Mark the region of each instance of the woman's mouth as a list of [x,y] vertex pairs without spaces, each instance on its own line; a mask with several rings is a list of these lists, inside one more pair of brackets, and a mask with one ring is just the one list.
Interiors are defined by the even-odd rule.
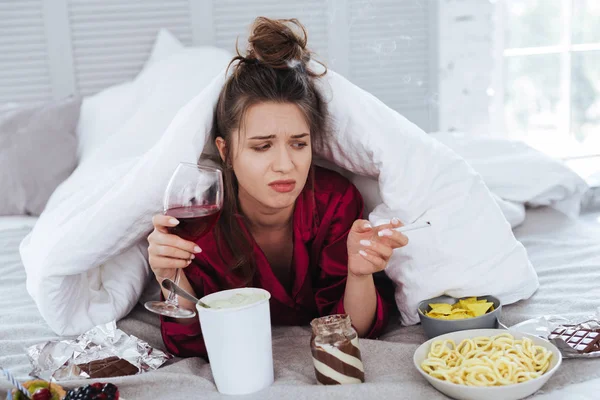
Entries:
[[274,181],[268,184],[274,190],[279,193],[288,193],[294,190],[296,183],[294,180],[277,180],[279,181]]

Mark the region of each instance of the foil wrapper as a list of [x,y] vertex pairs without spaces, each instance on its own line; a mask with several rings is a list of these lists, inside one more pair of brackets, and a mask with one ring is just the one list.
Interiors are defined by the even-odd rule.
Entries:
[[146,342],[117,328],[116,323],[112,322],[95,327],[74,339],[55,341],[48,341],[31,346],[25,350],[33,368],[29,375],[47,380],[63,381],[76,379],[89,378],[88,374],[80,369],[78,365],[115,356],[126,360],[139,369],[140,373],[157,369],[173,356],[154,348]]
[[542,338],[548,340],[558,348],[564,358],[600,358],[600,351],[596,351],[587,353],[581,353],[570,346],[563,340],[559,338],[553,339],[548,339],[549,335],[557,328],[562,327],[578,330],[578,329],[595,330],[600,332],[600,307],[594,315],[584,319],[574,320],[560,316],[550,315],[524,321],[508,328],[511,330],[531,334]]

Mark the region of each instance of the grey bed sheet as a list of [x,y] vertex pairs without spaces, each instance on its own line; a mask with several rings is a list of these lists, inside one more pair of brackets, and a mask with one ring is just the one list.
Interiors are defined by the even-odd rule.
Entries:
[[[510,325],[541,315],[555,314],[576,318],[584,318],[595,313],[600,304],[600,212],[584,214],[579,220],[572,220],[549,208],[528,210],[526,222],[515,230],[515,235],[524,244],[539,275],[541,286],[532,298],[503,308],[503,323]],[[435,390],[420,376],[413,366],[412,357],[415,349],[427,339],[419,326],[401,327],[396,319],[379,341],[361,340],[366,371],[366,384],[335,387],[316,386],[309,348],[310,331],[308,327],[273,327],[273,341],[275,382],[269,389],[240,398],[274,399],[313,399],[348,398],[371,399],[381,398],[442,399],[447,398]],[[25,274],[18,255],[18,243],[31,227],[32,222],[12,223],[8,228],[0,220],[0,366],[8,369],[25,380],[31,368],[23,350],[28,346],[56,338],[40,316],[25,288]],[[212,379],[209,364],[199,358],[173,359],[157,371],[136,376],[117,378],[110,380],[118,385],[123,396],[128,399],[220,398]],[[600,399],[600,359],[594,360],[565,360],[561,368],[546,386],[532,397],[538,399]],[[163,347],[157,318],[139,306],[129,316],[117,324],[122,330],[144,339],[154,346]],[[0,399],[8,388],[7,383],[0,378]],[[68,387],[86,383],[80,381],[69,383]]]

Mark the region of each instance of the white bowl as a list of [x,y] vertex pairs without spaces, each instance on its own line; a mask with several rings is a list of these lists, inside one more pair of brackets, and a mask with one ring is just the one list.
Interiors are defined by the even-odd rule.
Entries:
[[[434,338],[424,343],[415,351],[413,359],[415,367],[430,384],[439,391],[452,398],[460,400],[516,400],[524,398],[532,394],[541,388],[558,369],[562,361],[562,357],[558,349],[548,341],[535,336],[519,332],[500,329],[476,329],[449,333]],[[511,385],[488,387],[478,387],[456,384],[440,380],[431,376],[421,369],[421,363],[426,359],[432,343],[437,340],[451,339],[457,344],[464,339],[482,336],[493,336],[507,332],[511,334],[517,339],[528,337],[536,345],[542,346],[551,351],[553,355],[548,371],[539,377],[528,381]]]

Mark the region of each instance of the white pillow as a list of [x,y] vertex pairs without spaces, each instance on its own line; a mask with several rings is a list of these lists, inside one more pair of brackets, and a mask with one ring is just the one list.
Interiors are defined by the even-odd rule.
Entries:
[[90,97],[86,97],[83,101],[77,129],[78,141],[78,147],[77,154],[80,161],[87,157],[120,128],[133,113],[138,99],[135,82],[146,71],[154,64],[169,57],[184,48],[180,41],[167,30],[161,29],[157,36],[150,55],[141,72],[136,79],[118,85],[112,86]]
[[526,209],[524,204],[508,200],[503,199],[494,193],[491,194],[500,208],[503,214],[511,226],[513,228],[514,228],[520,225],[525,221],[526,217]]
[[102,141],[98,140],[94,149],[90,149],[71,176],[65,183],[65,188],[61,187],[53,194],[48,203],[48,209],[68,198],[91,178],[100,174],[104,174],[104,170],[113,166],[122,160],[129,160],[143,154],[157,142],[168,127],[176,113],[220,73],[227,65],[233,56],[228,51],[208,46],[185,48],[173,54],[166,59],[153,63],[136,78],[130,89],[135,105],[128,111],[130,115],[115,129],[114,133]]
[[172,55],[185,48],[185,47],[168,29],[161,29],[156,37],[150,56],[143,67],[143,71],[153,64],[162,60],[166,59]]
[[[485,183],[495,195],[508,202],[535,207],[544,206],[549,206],[558,210],[571,217],[577,217],[580,211],[582,199],[589,187],[584,179],[562,162],[547,155],[529,146],[523,142],[483,136],[476,136],[458,132],[439,132],[432,134],[432,137],[445,144],[462,157],[483,177]],[[503,210],[505,205],[500,204]]]

